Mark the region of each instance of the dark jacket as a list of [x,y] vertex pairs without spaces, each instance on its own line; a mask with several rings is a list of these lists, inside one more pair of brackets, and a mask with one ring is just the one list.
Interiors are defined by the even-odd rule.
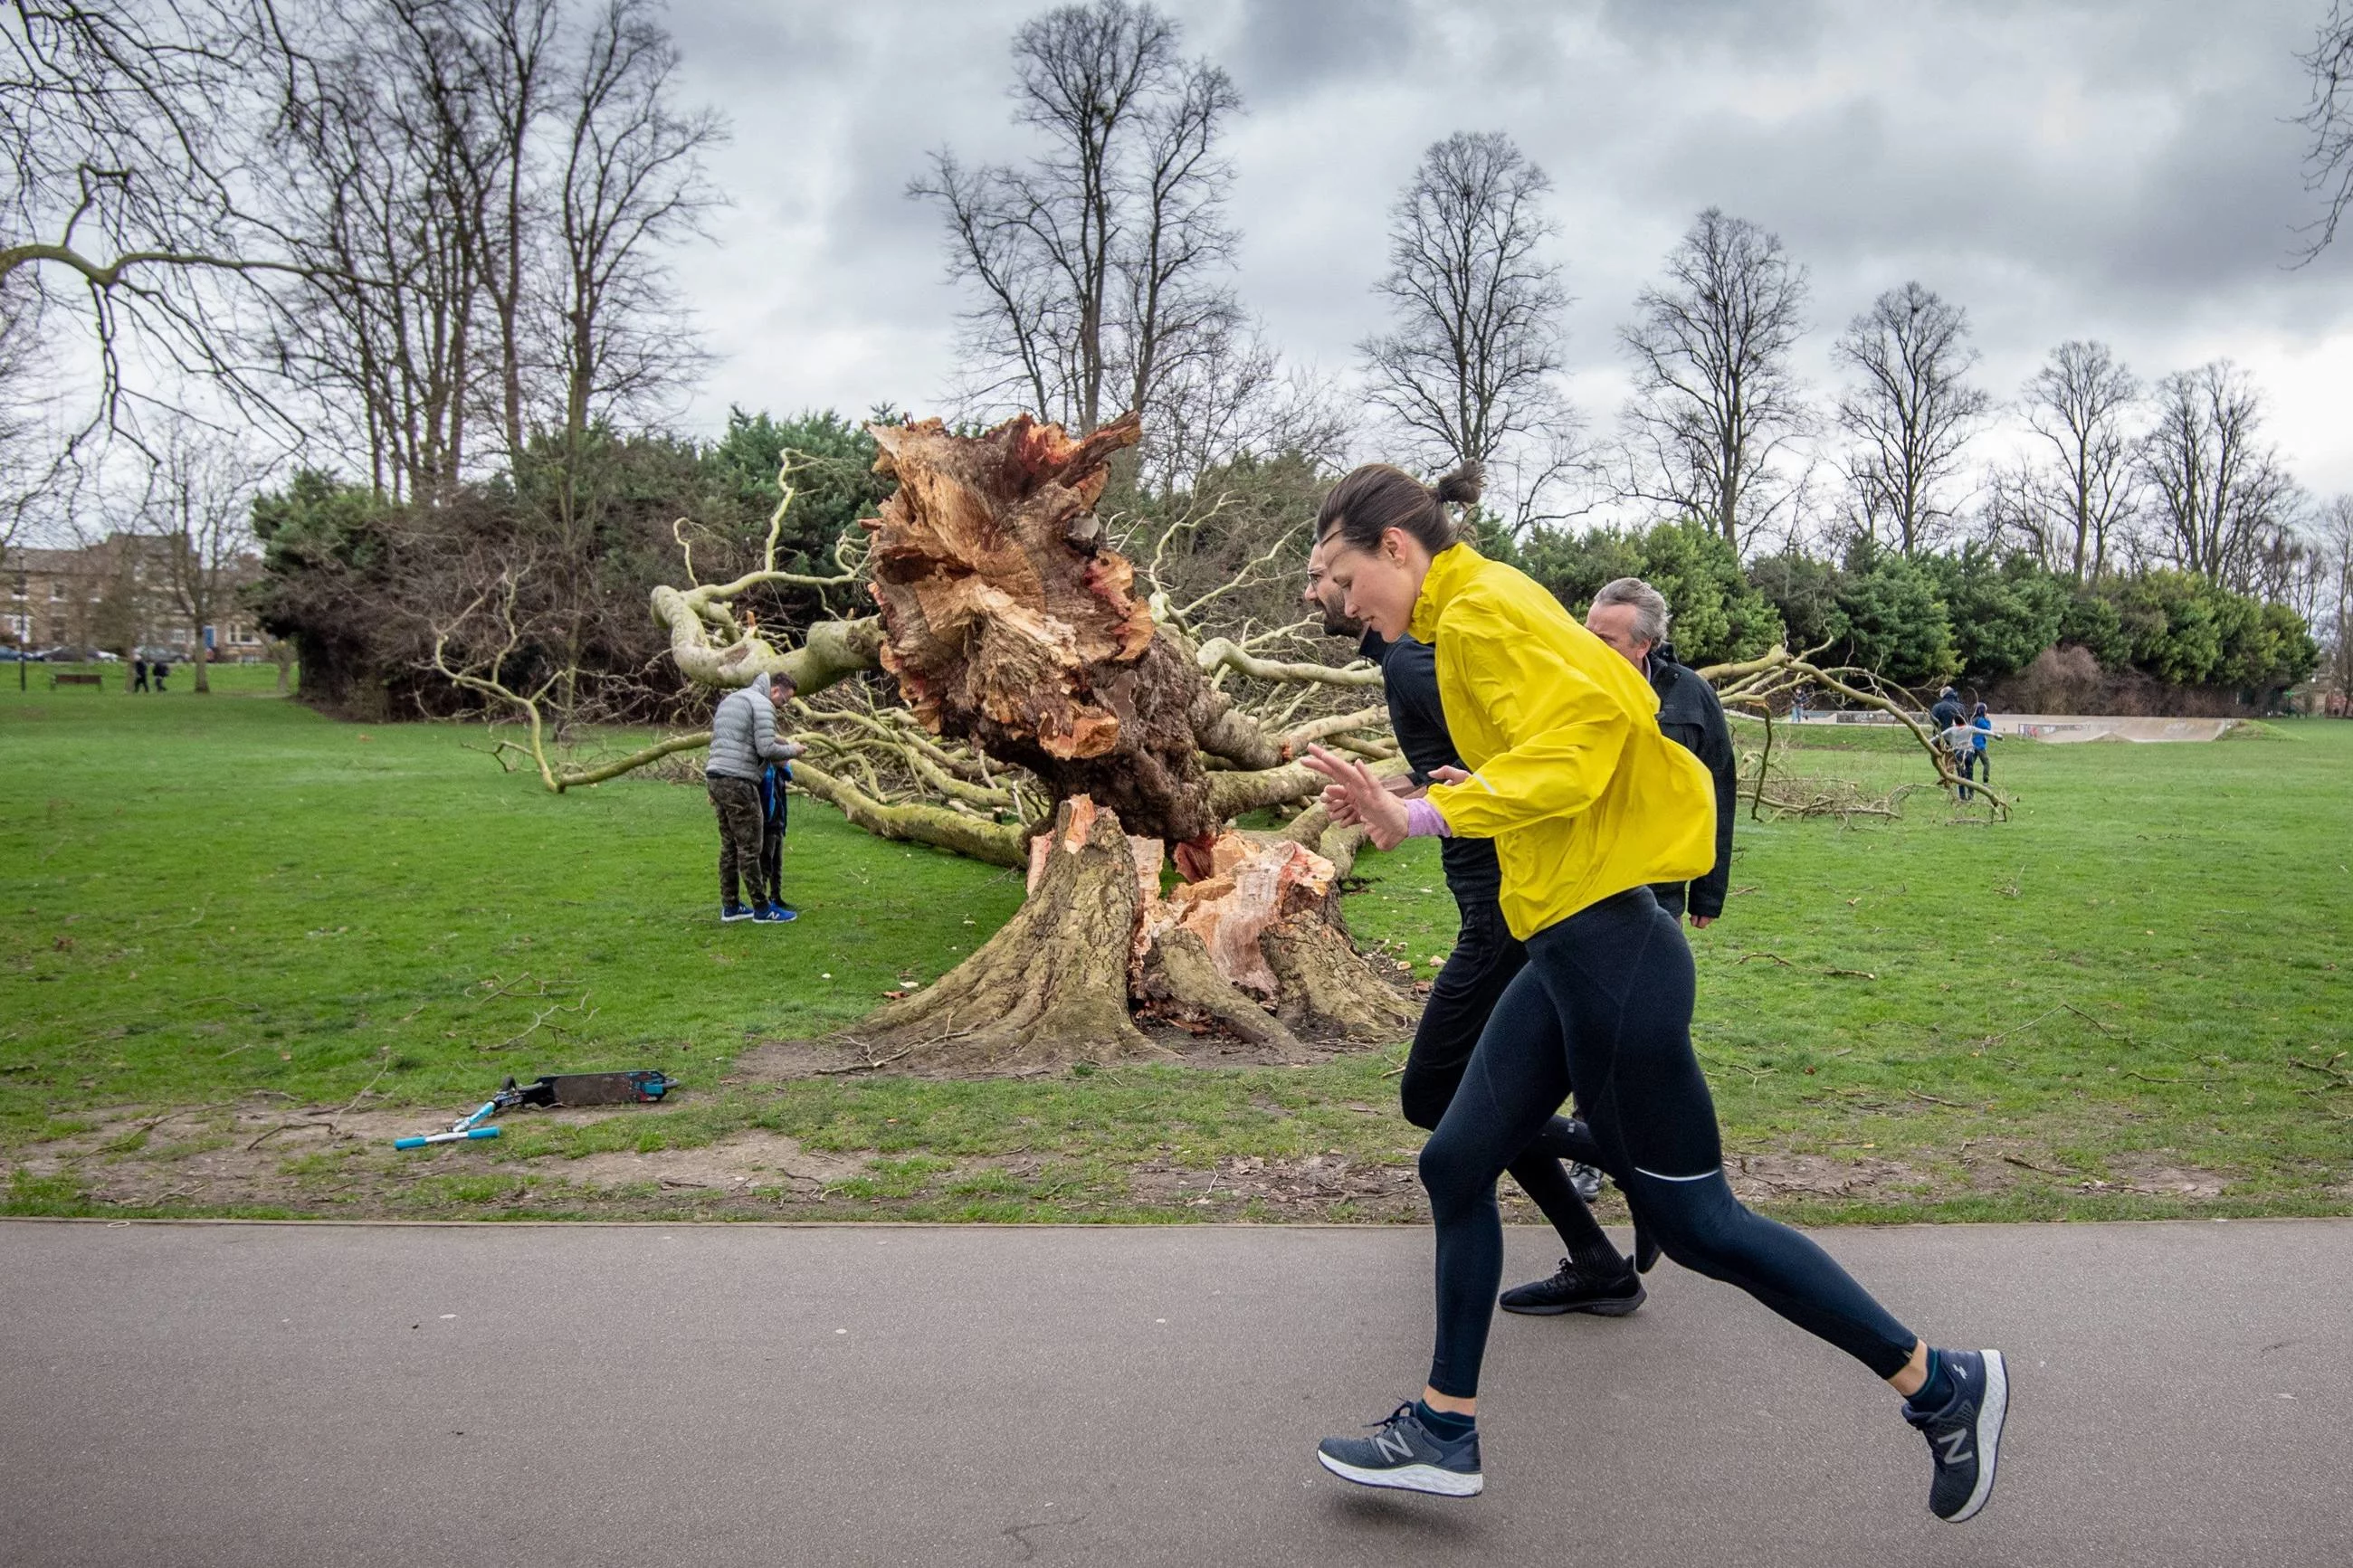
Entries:
[[[1360,646],[1360,654],[1380,665],[1391,725],[1416,784],[1428,785],[1432,771],[1442,766],[1463,767],[1445,720],[1435,668],[1435,650],[1429,645],[1407,637],[1391,644],[1367,631]],[[1493,904],[1500,895],[1501,876],[1493,839],[1449,837],[1440,843],[1445,877],[1459,906],[1466,910],[1479,903]]]
[[1967,711],[1957,699],[1942,698],[1931,707],[1930,713],[1933,729],[1937,732],[1957,726],[1966,726],[1968,721]]
[[1662,645],[1651,652],[1647,663],[1647,676],[1661,702],[1657,720],[1662,732],[1694,753],[1707,768],[1714,781],[1716,804],[1716,855],[1711,870],[1688,884],[1688,912],[1694,917],[1714,918],[1722,914],[1726,896],[1731,861],[1733,825],[1737,797],[1736,761],[1725,713],[1710,685],[1693,669],[1674,661],[1672,647]]

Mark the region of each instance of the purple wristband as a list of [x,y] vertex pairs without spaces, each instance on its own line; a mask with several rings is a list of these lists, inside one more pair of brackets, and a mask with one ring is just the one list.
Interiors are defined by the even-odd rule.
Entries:
[[1407,802],[1407,837],[1451,837],[1451,827],[1433,805],[1425,799],[1414,799]]

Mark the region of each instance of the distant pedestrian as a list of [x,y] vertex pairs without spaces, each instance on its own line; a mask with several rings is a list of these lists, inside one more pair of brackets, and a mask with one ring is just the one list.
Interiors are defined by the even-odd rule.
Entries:
[[153,691],[160,694],[165,690],[165,683],[171,669],[168,660],[158,658],[152,667]]
[[1943,688],[1936,701],[1931,708],[1929,716],[1933,729],[1941,731],[1965,723],[1966,711],[1954,688],[1947,686]]
[[[786,826],[787,801],[786,784],[793,779],[790,758],[804,754],[806,747],[787,741],[781,746],[786,756],[764,767],[762,778],[763,835],[758,887],[754,902],[784,921],[797,920],[797,910],[781,898],[781,857]],[[796,689],[789,679],[780,675],[771,679],[771,702],[777,707],[792,699]]]
[[786,760],[786,745],[776,735],[770,676],[763,674],[721,700],[713,716],[712,739],[706,767],[707,790],[716,814],[722,839],[718,863],[723,921],[754,921],[776,924],[789,917],[768,910],[762,893],[765,816],[760,780],[767,764]]
[[132,691],[149,691],[149,667],[143,657],[135,657],[132,664],[133,680]]
[[[1987,744],[1994,730],[1986,703],[1980,702],[1975,705],[1969,726],[1968,749],[1963,753],[1964,773],[1974,781],[1979,779],[1989,786],[1990,782],[1990,758]],[[1962,799],[1971,798],[1965,787]]]

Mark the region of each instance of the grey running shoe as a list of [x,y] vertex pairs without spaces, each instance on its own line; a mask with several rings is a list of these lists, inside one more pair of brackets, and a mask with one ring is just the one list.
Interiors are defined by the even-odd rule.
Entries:
[[1589,1205],[1599,1200],[1603,1174],[1599,1168],[1589,1163],[1577,1163],[1568,1165],[1567,1173],[1570,1183],[1579,1198]]
[[1506,1310],[1526,1315],[1558,1315],[1576,1311],[1609,1317],[1628,1316],[1639,1309],[1646,1300],[1646,1291],[1638,1276],[1630,1269],[1614,1279],[1603,1280],[1578,1270],[1572,1259],[1563,1258],[1555,1276],[1514,1288],[1503,1293],[1498,1303]]
[[1956,1388],[1943,1409],[1924,1413],[1904,1406],[1905,1418],[1922,1432],[1930,1445],[1934,1469],[1929,1508],[1937,1518],[1955,1523],[1975,1517],[1989,1499],[1995,1482],[1999,1446],[2006,1416],[2010,1391],[2005,1360],[2000,1351],[1937,1350]]
[[1447,1497],[1472,1497],[1483,1490],[1478,1435],[1475,1430],[1450,1443],[1436,1436],[1421,1422],[1414,1401],[1400,1405],[1386,1421],[1377,1424],[1372,1437],[1328,1437],[1319,1446],[1318,1461],[1333,1474],[1364,1486],[1410,1490]]

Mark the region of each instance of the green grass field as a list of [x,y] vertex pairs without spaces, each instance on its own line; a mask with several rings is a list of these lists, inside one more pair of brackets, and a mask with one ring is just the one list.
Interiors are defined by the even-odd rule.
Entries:
[[[1409,1165],[1419,1137],[1394,1113],[1395,1046],[1296,1068],[1134,1065],[1027,1079],[736,1079],[730,1067],[749,1044],[823,1033],[954,964],[1017,906],[1018,877],[852,831],[826,807],[797,800],[786,876],[804,918],[782,930],[715,923],[711,814],[700,788],[633,779],[556,798],[466,749],[461,727],[340,725],[270,695],[271,668],[216,669],[212,696],[49,689],[39,666],[26,694],[0,669],[0,1144],[7,1212],[1110,1219],[1402,1217],[1417,1211]],[[1993,826],[1917,795],[1901,821],[1742,823],[1727,918],[1694,939],[1702,981],[1697,1033],[1743,1188],[1776,1212],[1816,1221],[2353,1212],[2353,725],[2306,722],[2203,746],[2004,744],[1996,763],[2017,819]],[[498,1142],[396,1156],[375,1134],[402,1111],[419,1131],[482,1099],[502,1073],[658,1066],[690,1086],[676,1105],[590,1119],[518,1118]],[[1348,904],[1357,935],[1428,972],[1451,938],[1452,912],[1428,845],[1360,863],[1369,885]],[[1799,769],[1886,787],[1918,772],[1889,735],[1804,731]],[[301,1108],[351,1109],[370,1135],[337,1138],[300,1124]]]

